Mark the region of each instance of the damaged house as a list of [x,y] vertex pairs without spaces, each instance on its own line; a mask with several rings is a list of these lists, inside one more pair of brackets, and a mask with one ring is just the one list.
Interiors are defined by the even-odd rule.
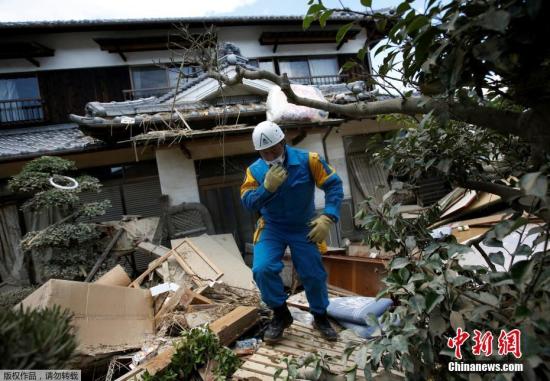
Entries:
[[[362,78],[355,72],[342,72],[341,68],[363,46],[372,46],[379,37],[373,24],[350,30],[340,44],[334,43],[338,28],[356,16],[345,14],[332,16],[326,29],[312,28],[303,32],[301,16],[251,17],[157,20],[103,20],[70,22],[1,23],[2,65],[0,69],[0,128],[1,225],[22,225],[1,239],[7,250],[15,250],[20,236],[30,227],[19,223],[16,198],[6,189],[7,178],[17,173],[28,160],[44,155],[57,155],[76,162],[77,167],[100,179],[104,187],[100,197],[109,199],[112,205],[102,220],[118,220],[122,215],[159,216],[162,210],[184,204],[197,209],[175,223],[173,233],[232,233],[243,256],[249,253],[255,218],[240,205],[239,189],[246,166],[256,159],[250,136],[254,126],[266,118],[268,94],[274,85],[265,80],[247,80],[240,86],[224,87],[194,66],[175,63],[167,42],[176,25],[186,25],[192,33],[201,33],[207,24],[215,27],[219,44],[227,41],[219,57],[219,67],[228,75],[234,73],[236,65],[287,73],[292,83],[316,86],[327,100],[345,102],[368,96],[370,89],[360,82],[352,87],[345,84]],[[319,153],[332,164],[343,179],[345,196],[341,220],[331,233],[329,246],[340,246],[343,239],[357,237],[353,217],[358,204],[370,193],[380,197],[386,192],[377,184],[387,184],[387,174],[378,166],[370,164],[364,146],[369,134],[392,129],[396,127],[371,120],[348,120],[337,115],[280,122],[291,145]],[[324,200],[320,191],[316,198],[316,206],[321,210]],[[177,82],[180,69],[186,75]],[[198,214],[208,217],[193,219]]]

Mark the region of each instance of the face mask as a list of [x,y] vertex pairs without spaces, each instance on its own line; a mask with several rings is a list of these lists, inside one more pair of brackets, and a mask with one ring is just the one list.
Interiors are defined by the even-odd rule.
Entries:
[[270,161],[264,160],[268,166],[281,165],[283,165],[285,157],[284,151],[280,156],[275,159]]

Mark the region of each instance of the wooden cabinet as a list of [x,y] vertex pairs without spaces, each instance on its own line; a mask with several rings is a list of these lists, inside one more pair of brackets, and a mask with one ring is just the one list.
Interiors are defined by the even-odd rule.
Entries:
[[323,262],[328,275],[328,283],[335,286],[366,296],[376,296],[383,286],[380,279],[384,277],[386,273],[386,266],[389,260],[384,259],[356,257],[337,255],[323,255]]

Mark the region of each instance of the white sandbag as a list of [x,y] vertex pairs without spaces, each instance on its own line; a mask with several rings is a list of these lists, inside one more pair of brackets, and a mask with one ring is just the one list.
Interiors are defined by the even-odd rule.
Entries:
[[[274,85],[269,92],[266,103],[267,109],[267,120],[277,123],[290,122],[317,122],[328,119],[328,112],[326,111],[288,103],[286,95],[282,91],[280,87]],[[326,102],[326,100],[321,92],[318,88],[311,86],[292,84],[291,88],[298,96]]]

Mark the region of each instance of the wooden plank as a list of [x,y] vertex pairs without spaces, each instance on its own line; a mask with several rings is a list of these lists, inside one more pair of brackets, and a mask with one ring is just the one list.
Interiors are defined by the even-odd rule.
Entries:
[[337,347],[344,346],[344,344],[338,341],[329,341],[324,338],[317,329],[302,327],[293,325],[284,331],[288,333],[300,338],[304,338],[307,339],[311,338],[324,344],[328,345],[332,347],[335,346]]
[[215,272],[224,274],[223,273],[223,271],[214,263],[211,260],[200,248],[191,241],[191,239],[186,239],[187,244],[209,265]]
[[[308,352],[323,352],[329,355],[334,356],[341,356],[341,352],[325,347],[320,346],[316,347],[302,343],[300,343],[290,339],[286,339],[283,335],[283,339],[277,342],[275,345],[282,345],[293,348],[302,350]],[[269,346],[269,344],[265,344]]]
[[[250,361],[247,361],[241,365],[241,369],[248,370],[252,372],[270,376],[271,376],[273,380],[273,375],[277,372],[278,368]],[[283,370],[280,375],[280,378],[285,378],[288,374],[286,370]]]
[[[280,352],[286,356],[292,355],[296,357],[304,356],[310,353],[318,353],[322,352],[327,354],[332,357],[331,363],[338,364],[342,365],[342,353],[338,356],[333,356],[329,354],[324,351],[316,349],[313,350],[309,349],[301,349],[289,346],[282,344],[277,344],[277,345],[265,348],[274,350]],[[346,366],[353,366],[354,362],[350,360],[346,364]]]
[[241,369],[239,369],[233,374],[232,379],[235,380],[239,380],[260,381],[273,381],[273,377],[271,376],[266,375],[257,373],[252,371]]
[[280,353],[272,350],[270,351],[266,349],[267,353],[265,352],[259,353],[260,351],[257,352],[251,356],[247,358],[246,362],[247,361],[253,362],[265,365],[284,369],[286,368],[286,364],[282,361],[282,357],[280,357]]
[[238,258],[233,254],[229,253],[226,249],[208,235],[204,235],[197,237],[190,237],[186,239],[189,243],[207,258],[224,274],[220,279],[225,283],[231,286],[250,290],[255,288],[253,281],[253,277],[251,269],[245,264],[243,260]]
[[186,239],[181,240],[174,240],[174,243],[181,242],[181,244],[175,246],[174,250],[181,255],[181,258],[196,275],[205,280],[211,280],[213,281],[218,279],[224,274],[217,267],[213,267],[209,260],[205,260],[205,257],[193,249],[193,248]]
[[448,225],[452,228],[457,228],[464,225],[473,226],[491,226],[496,224],[506,219],[506,217],[510,217],[512,213],[500,213],[496,214],[479,218],[470,219],[461,221],[457,221]]
[[255,307],[239,306],[226,315],[210,324],[210,329],[217,334],[220,340],[223,345],[229,345],[240,336],[256,324],[259,319],[259,310]]
[[[262,347],[258,349],[255,355],[251,356],[246,360],[250,361],[262,363],[266,365],[271,365],[275,367],[286,367],[286,364],[282,363],[282,358],[289,356],[279,351],[271,349]],[[347,367],[342,366],[341,360],[331,359],[333,360],[328,360],[329,367],[331,371],[338,372],[343,372]],[[358,379],[365,378],[358,375]]]
[[141,251],[161,257],[165,254],[171,250],[161,245],[156,245],[150,242],[140,242],[138,245],[137,249]]

